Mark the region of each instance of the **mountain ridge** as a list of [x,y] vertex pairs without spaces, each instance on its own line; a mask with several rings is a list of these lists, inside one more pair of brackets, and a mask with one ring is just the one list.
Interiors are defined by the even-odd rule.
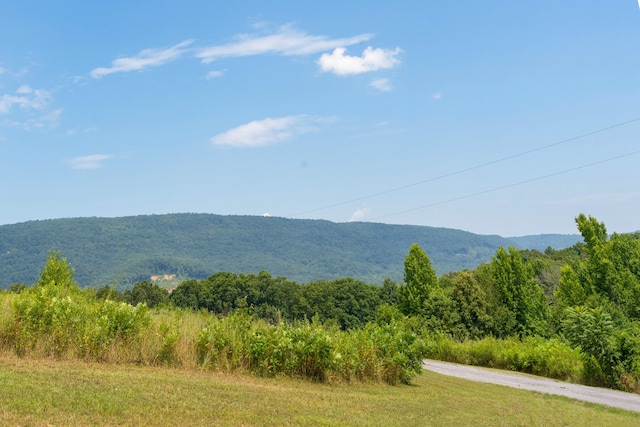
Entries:
[[241,215],[222,215],[199,213],[179,213],[173,214],[128,216],[112,218],[86,217],[37,220],[0,226],[0,288],[6,288],[15,283],[31,284],[36,280],[49,250],[59,250],[76,270],[76,280],[83,286],[97,287],[117,283],[127,286],[156,274],[176,274],[183,277],[204,278],[218,271],[241,273],[257,273],[262,270],[302,283],[346,277],[379,284],[386,278],[401,282],[404,257],[412,243],[418,243],[427,252],[438,274],[475,267],[481,263],[489,261],[497,248],[503,246],[543,250],[548,246],[558,249],[569,246],[582,239],[579,235],[542,235],[505,238],[497,235],[480,235],[465,231],[438,227],[357,222],[341,223],[319,220]]

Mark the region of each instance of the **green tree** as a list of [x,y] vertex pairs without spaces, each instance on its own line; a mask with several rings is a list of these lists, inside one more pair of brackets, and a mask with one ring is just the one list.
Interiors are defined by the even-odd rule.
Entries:
[[512,314],[515,321],[514,329],[503,331],[508,335],[514,334],[525,335],[545,334],[547,329],[548,309],[544,294],[534,277],[533,270],[530,265],[524,263],[519,251],[513,247],[509,247],[508,252],[501,246],[492,259],[491,267],[494,285],[499,297],[499,301],[508,312]]
[[147,281],[142,281],[134,284],[133,288],[124,292],[124,301],[135,306],[139,304],[144,303],[151,308],[159,305],[169,303],[169,294],[167,290]]
[[607,308],[614,319],[620,316],[634,320],[640,320],[640,233],[624,234],[614,233],[608,238],[605,225],[594,218],[581,214],[576,218],[576,222],[585,242],[586,258],[574,266],[567,266],[562,269],[561,284],[555,295],[555,303],[563,308],[581,305],[586,305],[592,308],[602,306]]
[[576,217],[575,221],[582,235],[585,242],[587,251],[592,252],[599,246],[607,241],[607,231],[604,223],[596,221],[598,220],[591,216],[588,217],[581,213]]
[[466,335],[459,338],[481,338],[488,334],[493,330],[494,320],[489,313],[490,311],[490,304],[485,291],[480,285],[474,273],[470,271],[464,271],[450,277],[450,282],[451,296],[455,306],[455,310],[458,314],[461,327],[457,331]]
[[367,323],[375,320],[377,308],[380,304],[379,288],[351,278],[344,278],[328,281],[315,281],[303,286],[303,294],[310,307],[309,318],[317,314],[322,321],[335,321],[343,330],[363,327]]
[[567,315],[563,323],[565,336],[572,344],[580,349],[585,363],[585,374],[589,380],[597,384],[604,382],[604,385],[611,386],[615,385],[618,375],[615,368],[618,363],[618,356],[617,347],[614,335],[615,327],[611,317],[607,311],[599,307],[593,308],[579,306],[574,308],[569,307],[565,310]]
[[176,307],[187,308],[198,310],[204,307],[204,292],[202,283],[194,279],[190,279],[183,282],[171,293],[170,300]]
[[382,286],[380,289],[380,298],[382,304],[395,305],[398,303],[399,290],[399,286],[395,282],[388,278],[385,278]]
[[41,286],[52,284],[56,286],[71,288],[77,285],[74,280],[75,271],[67,262],[66,258],[62,258],[60,251],[49,251],[48,254],[47,259],[36,285]]
[[438,282],[436,274],[427,255],[416,242],[410,248],[409,252],[404,261],[404,280],[405,284],[400,288],[399,297],[399,309],[406,315],[417,315],[423,313],[425,303],[429,298],[433,290],[437,288]]

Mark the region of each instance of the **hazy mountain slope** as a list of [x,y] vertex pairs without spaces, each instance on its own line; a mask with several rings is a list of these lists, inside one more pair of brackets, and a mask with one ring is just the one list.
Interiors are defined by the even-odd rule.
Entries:
[[513,240],[495,236],[484,236],[457,230],[430,227],[365,223],[334,223],[327,221],[248,216],[224,216],[208,214],[171,214],[113,218],[79,218],[36,221],[0,226],[0,289],[15,283],[34,283],[46,259],[47,250],[60,250],[76,270],[76,279],[82,286],[99,286],[116,282],[127,285],[155,274],[174,273],[185,276],[203,278],[217,271],[252,273],[266,270],[275,276],[283,276],[301,283],[319,279],[351,277],[371,283],[381,283],[387,277],[397,281],[402,281],[403,260],[411,244],[417,242],[427,252],[439,274],[474,267],[490,259],[497,247],[516,244]]
[[582,236],[579,234],[543,234],[537,235],[515,237],[509,237],[508,239],[513,242],[514,246],[520,249],[535,249],[541,251],[543,251],[550,246],[555,249],[561,249],[570,247],[583,240]]

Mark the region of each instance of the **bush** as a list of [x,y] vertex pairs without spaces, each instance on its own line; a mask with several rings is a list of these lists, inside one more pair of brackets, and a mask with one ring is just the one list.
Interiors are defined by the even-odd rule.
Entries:
[[403,383],[408,384],[413,377],[422,372],[422,359],[427,351],[424,341],[403,323],[393,321],[387,324],[368,323],[363,329],[349,331],[343,334],[337,344],[336,365],[335,369],[347,380],[351,379],[381,381],[391,384]]
[[45,356],[64,357],[84,357],[95,360],[104,360],[111,345],[128,346],[150,322],[147,306],[141,305],[136,307],[123,303],[119,303],[109,300],[95,302],[86,297],[77,287],[63,287],[50,283],[24,291],[16,296],[13,302],[14,315],[11,324],[12,335],[10,345],[14,347],[18,354],[34,353]]
[[196,344],[198,360],[202,367],[211,368],[227,371],[232,371],[240,368],[249,369],[249,339],[253,326],[252,318],[244,312],[237,312],[226,317],[220,318],[213,317],[202,328],[199,333]]
[[60,356],[68,352],[72,352],[79,348],[88,317],[86,304],[81,300],[82,296],[72,288],[57,287],[54,283],[49,283],[19,294],[14,303],[15,317],[15,328],[17,335],[14,342],[18,355],[30,351],[34,351],[37,347],[46,355]]
[[545,339],[538,337],[528,337],[522,340],[515,338],[510,338],[502,340],[491,337],[475,341],[470,340],[461,343],[445,337],[439,337],[430,343],[427,353],[430,358],[464,364],[517,371],[559,379],[574,381],[581,381],[583,363],[579,352],[558,339]]
[[268,326],[263,324],[257,327],[250,338],[251,366],[253,372],[262,375],[274,375],[280,373],[291,376],[296,376],[321,381],[325,381],[327,372],[333,367],[333,349],[331,336],[322,326],[305,322],[296,326],[290,326],[284,323],[277,327]]
[[147,307],[144,304],[134,307],[126,303],[112,301],[107,299],[97,305],[97,309],[93,314],[93,319],[84,336],[84,347],[85,353],[89,358],[97,360],[102,360],[106,358],[112,346],[116,345],[123,346],[129,346],[142,330],[142,329],[150,324],[150,318]]

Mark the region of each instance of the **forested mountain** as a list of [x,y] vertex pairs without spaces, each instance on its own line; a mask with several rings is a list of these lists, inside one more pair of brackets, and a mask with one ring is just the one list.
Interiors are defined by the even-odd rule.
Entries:
[[540,251],[544,251],[547,247],[551,247],[555,249],[560,249],[567,248],[582,240],[581,236],[576,234],[541,234],[539,235],[535,235],[515,237],[508,237],[514,246],[520,249],[534,249]]
[[412,243],[418,243],[428,254],[438,274],[475,267],[490,260],[498,247],[512,245],[522,248],[564,247],[579,241],[581,236],[549,235],[507,239],[499,236],[485,236],[458,230],[421,226],[393,225],[370,223],[337,223],[321,220],[306,220],[251,216],[224,216],[209,214],[168,214],[113,218],[80,218],[34,221],[0,226],[0,288],[6,288],[15,283],[35,283],[49,250],[59,250],[76,270],[76,279],[80,285],[96,287],[117,283],[123,287],[157,274],[176,274],[180,277],[204,278],[218,271],[241,273],[257,273],[262,270],[302,283],[323,279],[350,277],[370,283],[380,284],[386,278],[402,282],[404,257]]

